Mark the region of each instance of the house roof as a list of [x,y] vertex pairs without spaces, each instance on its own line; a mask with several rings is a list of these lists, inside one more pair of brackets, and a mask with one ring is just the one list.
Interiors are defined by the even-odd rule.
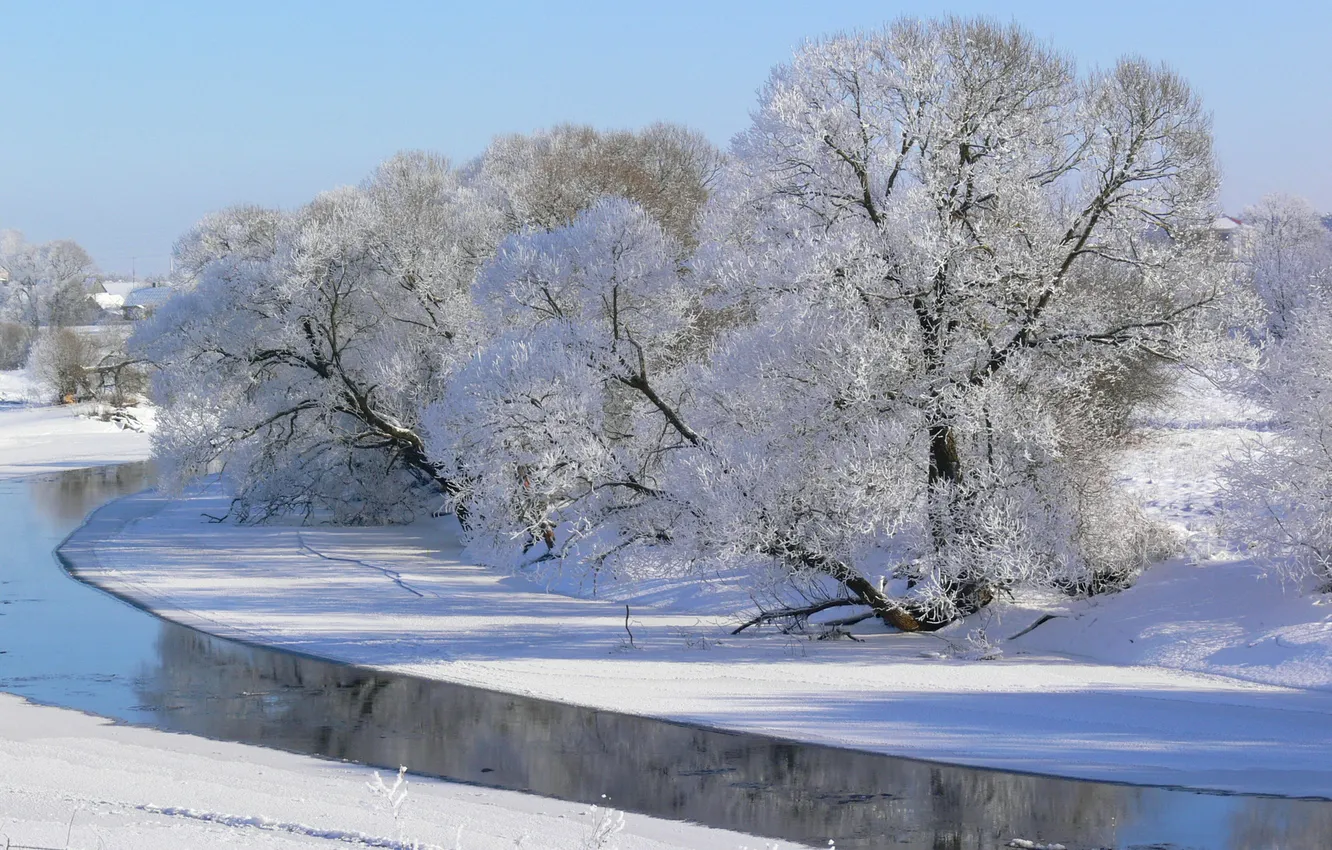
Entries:
[[134,290],[124,297],[124,305],[128,307],[155,308],[159,306],[174,294],[174,290],[169,287],[163,286],[161,287],[144,287]]
[[92,297],[99,307],[105,310],[118,310],[123,306],[124,300],[122,296],[110,293],[102,292],[98,293],[94,293]]
[[101,282],[103,290],[106,294],[119,296],[123,299],[138,289],[144,288],[143,283],[139,281],[123,280],[110,280]]

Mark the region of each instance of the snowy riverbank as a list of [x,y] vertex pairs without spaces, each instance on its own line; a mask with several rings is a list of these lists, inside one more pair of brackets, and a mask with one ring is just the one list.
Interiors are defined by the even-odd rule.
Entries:
[[[410,792],[395,821],[390,806],[366,788],[374,773],[368,768],[180,734],[121,726],[75,711],[31,704],[16,696],[0,692],[0,845],[63,848],[136,848],[146,850],[232,846],[275,848],[324,846],[443,847],[471,850],[522,847],[559,850],[599,846],[593,839],[596,824],[613,825],[615,814],[534,796],[411,777]],[[29,386],[21,374],[0,372],[0,480],[148,458],[148,436],[86,415],[88,407],[32,404]],[[749,836],[630,814],[610,845],[627,850],[765,847],[771,843]],[[16,567],[0,556],[0,604],[10,601]],[[14,645],[0,645],[0,678],[13,674]],[[83,637],[91,647],[116,636],[90,633]],[[68,583],[50,564],[50,581]],[[14,615],[17,609],[4,608],[0,615]]]
[[[717,606],[690,584],[611,589],[613,600],[560,595],[529,579],[502,575],[471,565],[448,522],[436,521],[403,528],[238,527],[205,519],[226,512],[226,497],[206,489],[172,501],[150,493],[126,499],[101,511],[64,551],[83,576],[175,620],[216,633],[380,668],[603,708],[929,759],[1087,778],[1262,793],[1332,797],[1332,609],[1266,575],[1255,564],[1222,554],[1211,530],[1215,469],[1227,450],[1262,434],[1261,417],[1213,390],[1180,402],[1188,416],[1165,412],[1146,423],[1147,437],[1124,474],[1153,510],[1187,538],[1192,557],[1157,566],[1127,593],[1078,602],[1050,599],[1003,603],[942,635],[901,635],[865,628],[857,641],[816,642],[776,633],[730,637],[731,618],[704,614]],[[964,637],[982,627],[991,645],[984,662]],[[1047,612],[1059,616],[1018,639],[1007,640]]]
[[76,468],[147,459],[150,452],[150,439],[147,432],[152,426],[152,410],[148,408],[136,409],[134,413],[144,430],[127,429],[113,421],[105,421],[99,417],[97,406],[90,404],[64,405],[46,405],[33,403],[39,392],[31,379],[22,372],[0,370],[0,449],[0,480]]
[[[196,737],[121,726],[76,712],[32,705],[7,694],[0,694],[0,844],[58,848],[133,848],[147,850],[233,846],[256,848],[337,847],[505,849],[599,847],[593,839],[598,823],[613,824],[618,814],[534,796],[411,777],[396,819],[392,805],[366,787],[375,775],[369,768]],[[739,834],[628,814],[612,845],[628,850],[725,850],[765,846],[761,840]],[[391,788],[395,777],[382,776]]]

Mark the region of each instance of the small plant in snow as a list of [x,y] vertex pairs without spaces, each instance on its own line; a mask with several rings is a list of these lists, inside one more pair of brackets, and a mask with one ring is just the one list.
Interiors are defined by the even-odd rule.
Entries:
[[[593,805],[588,808],[587,813],[591,820],[591,828],[585,836],[579,850],[603,850],[614,846],[612,842],[615,836],[625,828],[625,818],[624,813],[612,808]],[[602,798],[607,798],[603,793]]]
[[[404,842],[404,807],[408,794],[408,782],[405,777],[406,767],[401,765],[392,786],[387,785],[378,771],[373,772],[373,780],[366,783],[368,788],[380,806],[391,812],[400,842]],[[411,845],[414,849],[417,845],[414,841]]]
[[700,630],[685,628],[680,628],[678,633],[684,644],[685,648],[690,649],[698,649],[707,650],[711,649],[715,646],[721,645],[721,641],[714,638],[709,638],[705,632]]
[[982,627],[969,631],[958,657],[967,660],[993,660],[1002,656],[1003,650],[995,644],[991,642],[984,628]]

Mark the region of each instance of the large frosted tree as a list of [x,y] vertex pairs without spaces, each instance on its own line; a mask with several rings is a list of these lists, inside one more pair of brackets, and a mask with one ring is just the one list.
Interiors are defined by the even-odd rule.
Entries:
[[1301,579],[1313,575],[1324,592],[1332,591],[1332,296],[1305,294],[1302,306],[1283,317],[1281,345],[1270,347],[1254,381],[1264,404],[1272,411],[1277,427],[1262,443],[1250,446],[1228,469],[1225,519],[1230,528],[1254,553],[1271,561],[1282,574]]
[[1242,212],[1244,226],[1238,236],[1237,256],[1267,314],[1266,330],[1271,339],[1280,340],[1288,334],[1302,309],[1332,290],[1332,232],[1325,227],[1320,216],[1306,199],[1282,194],[1271,194]]
[[[751,363],[730,376],[728,388],[755,390],[748,408],[727,392],[749,442],[761,433],[771,457],[788,458],[789,476],[754,473],[773,494],[749,512],[751,540],[799,568],[827,572],[897,625],[946,621],[984,604],[999,591],[1030,581],[1087,591],[1124,582],[1150,555],[1152,534],[1111,488],[1108,463],[1116,428],[1150,361],[1177,359],[1224,328],[1227,293],[1205,233],[1216,186],[1208,116],[1187,84],[1168,69],[1134,58],[1086,75],[1016,26],[952,18],[936,21],[902,20],[878,32],[838,37],[811,44],[771,76],[752,127],[739,137],[711,272],[720,297],[752,322],[730,339],[721,359]],[[868,543],[891,537],[900,545],[893,572],[911,580],[911,603],[901,606],[876,591],[859,569]],[[821,458],[813,468],[801,458],[806,444]]]
[[95,267],[92,257],[73,240],[58,240],[37,244],[25,242],[21,234],[15,231],[5,231],[0,242],[0,265],[8,271],[7,280],[0,285],[0,311],[12,318],[33,328],[44,325],[65,326],[81,324],[93,318],[97,308],[90,298],[89,283]]
[[[458,434],[482,435],[487,465],[511,460],[490,493],[515,493],[508,523],[536,516],[524,496],[534,468],[559,472],[562,483],[535,504],[577,507],[539,520],[573,522],[585,554],[628,560],[775,562],[795,578],[832,581],[888,623],[906,629],[943,624],[1026,582],[1084,592],[1122,585],[1157,552],[1153,530],[1111,484],[1110,466],[1127,411],[1152,383],[1153,369],[1219,337],[1230,296],[1206,233],[1216,182],[1207,114],[1184,82],[1169,70],[1133,58],[1087,76],[1017,27],[949,19],[898,22],[880,31],[812,42],[770,78],[750,129],[739,136],[702,230],[697,260],[679,269],[667,258],[615,268],[630,252],[585,219],[560,232],[558,241],[529,236],[487,273],[497,293],[531,292],[520,337],[474,360],[475,405],[439,432],[455,451]],[[653,293],[634,320],[670,316],[671,336],[655,336],[615,320],[618,296]],[[500,419],[540,408],[541,421],[523,425],[520,453],[492,433]],[[557,387],[557,423],[578,423],[578,436],[553,430],[540,386]],[[575,311],[558,302],[572,275],[591,296]],[[588,412],[633,410],[636,426]],[[604,461],[630,445],[635,464]],[[897,599],[878,578],[905,580]],[[507,398],[491,391],[506,382],[516,389]],[[703,325],[712,348],[697,348]]]

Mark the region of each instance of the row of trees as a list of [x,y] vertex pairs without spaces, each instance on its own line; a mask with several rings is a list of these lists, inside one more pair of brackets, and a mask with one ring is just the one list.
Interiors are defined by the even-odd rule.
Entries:
[[102,312],[90,292],[99,275],[91,256],[72,239],[30,244],[17,230],[0,230],[0,371],[26,367],[52,400],[96,400],[120,407],[134,403],[147,388],[146,365],[125,353],[129,329],[115,326],[85,327],[98,320]]
[[95,313],[96,307],[88,298],[90,278],[96,270],[91,256],[73,240],[57,240],[45,243],[28,243],[17,230],[0,231],[0,267],[6,271],[7,280],[0,287],[0,316],[34,329],[41,325],[64,326],[83,324]]
[[158,455],[176,482],[223,464],[239,520],[329,509],[338,521],[400,520],[447,503],[464,518],[475,550],[510,563],[533,544],[590,569],[647,572],[741,568],[865,610],[899,629],[935,628],[1024,583],[1082,593],[1123,586],[1170,543],[1114,485],[1112,470],[1134,408],[1169,388],[1167,364],[1213,358],[1240,344],[1256,302],[1209,232],[1217,182],[1208,117],[1193,91],[1171,70],[1132,58],[1087,74],[1016,26],[953,18],[899,21],[879,31],[813,41],[771,75],[749,127],[724,157],[697,134],[665,124],[626,134],[572,127],[500,140],[462,169],[427,153],[395,156],[362,185],[328,192],[294,213],[240,207],[207,218],[177,246],[186,290],[138,333],[139,348],[160,367]]
[[1228,478],[1229,526],[1258,553],[1267,556],[1298,577],[1316,575],[1324,591],[1332,591],[1332,229],[1305,199],[1274,194],[1243,213],[1245,226],[1238,249],[1244,273],[1265,306],[1265,349],[1259,367],[1245,389],[1274,413],[1279,428],[1270,443],[1253,447],[1230,467]]

